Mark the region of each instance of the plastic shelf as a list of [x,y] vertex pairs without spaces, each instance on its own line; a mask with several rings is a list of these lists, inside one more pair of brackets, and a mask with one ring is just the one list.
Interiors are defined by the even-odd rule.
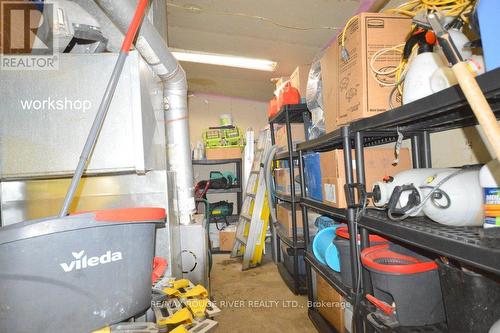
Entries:
[[304,239],[303,235],[298,235],[297,237],[297,241],[294,245],[293,238],[293,237],[287,235],[285,231],[283,226],[279,223],[276,223],[274,226],[277,234],[281,241],[282,242],[288,246],[292,248],[299,249],[304,249],[305,247]]
[[317,309],[313,308],[309,308],[308,311],[308,315],[310,319],[318,331],[318,332],[323,333],[340,333],[332,326],[331,326],[329,322],[319,313]]
[[[288,160],[290,155],[289,151],[282,151],[284,152],[280,152],[275,155],[275,160]],[[292,154],[292,158],[296,158],[298,157],[298,153],[295,151],[293,151]]]
[[220,160],[192,160],[192,164],[195,165],[217,165],[224,164],[237,163],[241,163],[242,161],[242,159],[224,159]]
[[294,104],[284,105],[276,115],[269,119],[269,124],[284,124],[286,121],[286,114],[288,111],[289,123],[304,123],[304,113],[310,113],[305,103],[301,104]]
[[307,293],[307,288],[306,284],[305,277],[301,275],[297,276],[298,288],[296,288],[295,281],[292,275],[287,269],[284,263],[282,262],[281,262],[277,264],[278,271],[281,277],[287,286],[294,294],[299,295],[303,295]]
[[346,209],[335,208],[313,199],[309,198],[301,198],[301,205],[314,210],[322,214],[329,216],[333,218],[344,220],[346,219]]
[[238,187],[233,187],[226,189],[208,189],[207,194],[212,194],[229,193],[237,193],[241,192],[241,189],[238,184]]
[[485,246],[481,244],[481,228],[477,227],[453,227],[439,224],[424,217],[419,217],[409,218],[402,221],[392,221],[387,218],[386,212],[382,211],[368,209],[365,214],[359,221],[359,225],[372,231],[427,250],[458,260],[467,264],[496,274],[500,274],[500,249],[496,249]]
[[334,271],[329,267],[319,262],[315,257],[310,248],[305,252],[305,259],[306,263],[310,265],[313,269],[323,277],[327,283],[335,289],[346,300],[351,303],[352,297],[352,289],[343,284],[340,277],[340,274]]
[[278,193],[275,193],[275,197],[282,201],[284,201],[290,203],[300,203],[300,195],[298,194],[295,195],[295,200],[292,200],[291,195],[280,193],[276,192]]
[[417,327],[413,326],[403,327],[396,327],[392,328],[384,326],[382,323],[375,325],[370,321],[366,319],[366,316],[371,313],[376,311],[376,308],[372,304],[365,300],[360,302],[362,310],[364,321],[374,329],[378,333],[448,333],[447,327],[445,323],[433,325],[421,326]]

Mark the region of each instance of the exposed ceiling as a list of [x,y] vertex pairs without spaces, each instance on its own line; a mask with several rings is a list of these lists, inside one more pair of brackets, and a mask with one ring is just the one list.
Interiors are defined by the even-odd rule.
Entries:
[[297,65],[310,63],[314,57],[331,38],[338,32],[335,28],[341,26],[359,7],[360,0],[261,0],[245,1],[223,0],[167,0],[168,43],[170,47],[200,51],[267,59],[277,61],[278,65],[274,72],[267,72],[182,62],[182,65],[187,72],[190,91],[262,100],[270,99],[274,88],[271,78],[289,75]]

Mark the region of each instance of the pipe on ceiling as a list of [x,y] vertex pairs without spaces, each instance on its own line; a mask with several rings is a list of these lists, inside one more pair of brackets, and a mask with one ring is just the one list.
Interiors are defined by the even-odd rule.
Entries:
[[[167,167],[169,171],[175,171],[175,176],[177,192],[177,207],[179,214],[180,223],[185,225],[191,223],[191,217],[195,209],[192,160],[189,133],[187,98],[187,82],[185,72],[169,50],[166,43],[148,19],[144,17],[135,45],[141,55],[161,80],[163,84],[163,106],[165,113],[165,124],[167,143]],[[95,0],[106,14],[122,33],[124,33],[134,13],[136,0]]]

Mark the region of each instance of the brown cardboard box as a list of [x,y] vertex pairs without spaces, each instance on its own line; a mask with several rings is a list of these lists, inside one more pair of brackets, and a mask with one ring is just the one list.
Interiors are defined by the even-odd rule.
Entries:
[[[344,157],[343,150],[336,150],[320,154],[320,166],[322,174],[322,181],[323,203],[338,208],[346,208],[347,206],[344,188],[345,183],[345,176]],[[400,152],[400,159],[398,165],[393,165],[394,157],[394,150],[391,148],[366,148],[364,152],[366,186],[367,192],[371,190],[376,181],[381,181],[386,175],[393,175],[412,168],[410,153],[408,148],[402,148]],[[354,175],[355,180],[355,162],[353,159]]]
[[[292,145],[295,149],[296,144],[300,143],[305,141],[305,131],[304,124],[290,124],[291,128]],[[286,126],[282,126],[277,128],[275,132],[275,144],[280,148],[288,152],[288,148],[287,135]]]
[[[322,62],[322,73],[323,85],[328,90],[333,88],[338,91],[331,93],[327,92],[323,102],[331,108],[326,113],[336,115],[336,126],[347,124],[355,120],[372,116],[384,112],[390,108],[389,99],[393,87],[382,86],[374,80],[370,67],[370,61],[373,54],[383,48],[387,48],[404,43],[411,30],[411,19],[403,16],[383,13],[362,13],[346,28],[345,44],[349,57],[345,62],[341,57],[341,34],[337,40],[337,45],[330,48]],[[399,64],[401,56],[397,51],[380,57],[374,64],[375,68],[383,68],[394,67]],[[401,105],[394,97],[392,101],[393,106]],[[327,67],[327,72],[323,75],[323,66]],[[331,64],[332,58],[336,60],[334,64]],[[332,103],[336,104],[332,111]],[[331,120],[326,120],[326,122],[331,124]]]
[[321,67],[322,89],[323,107],[323,111],[326,133],[331,132],[338,128],[337,123],[337,118],[338,86],[337,82],[338,72],[337,64],[338,52],[338,46],[336,42],[334,42],[326,49],[324,54],[320,61]]
[[[290,168],[274,168],[275,179],[276,193],[281,194],[291,195],[290,172]],[[300,195],[300,184],[295,183],[295,193]],[[299,175],[299,171],[298,167],[294,167],[294,176]]]
[[341,295],[333,288],[318,274],[316,274],[316,288],[317,292],[316,299],[319,305],[318,310],[323,317],[340,333],[344,333],[345,331],[344,315],[345,301]]
[[236,230],[228,230],[224,229],[224,230],[219,231],[219,237],[220,251],[232,251],[233,245],[235,238]]
[[[287,203],[282,203],[277,205],[277,211],[276,211],[278,222],[282,225],[287,236],[292,237],[293,230],[291,204]],[[296,204],[296,217],[297,233],[301,236],[303,233],[303,226],[301,209],[299,204]]]
[[310,64],[306,64],[308,65],[301,65],[297,66],[290,76],[290,82],[292,87],[296,88],[299,92],[302,99],[306,99],[307,84],[309,73],[310,68]]
[[214,148],[208,148],[207,146],[206,151],[206,159],[209,160],[231,159],[236,159],[241,158],[241,154],[242,148],[240,147],[236,147]]

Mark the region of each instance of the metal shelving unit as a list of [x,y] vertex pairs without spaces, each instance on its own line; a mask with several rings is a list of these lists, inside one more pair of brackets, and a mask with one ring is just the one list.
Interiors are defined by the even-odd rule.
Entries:
[[[308,152],[321,152],[337,149],[344,149],[344,160],[346,171],[346,183],[366,191],[365,180],[364,148],[397,141],[398,133],[402,133],[405,139],[410,139],[414,168],[432,168],[431,155],[430,134],[478,124],[464,96],[459,87],[452,87],[420,100],[372,117],[353,122],[321,137],[298,145],[297,150],[299,154],[299,171],[303,175],[303,155]],[[361,237],[361,249],[369,246],[368,237],[370,231],[462,262],[467,265],[489,272],[500,275],[500,250],[481,245],[480,228],[470,227],[450,227],[438,224],[426,218],[412,218],[397,222],[391,221],[383,211],[367,209],[357,222],[354,213],[359,205],[359,198],[350,204],[348,210],[339,210],[302,196],[301,203],[303,212],[306,248],[310,243],[307,215],[308,208],[336,218],[345,218],[351,231],[356,223]],[[392,329],[376,327],[365,316],[375,310],[373,306],[361,299],[366,294],[371,292],[371,282],[367,273],[363,270],[359,271],[354,259],[351,265],[355,281],[358,275],[361,280],[361,289],[352,291],[351,300],[358,300],[359,306],[355,311],[355,324],[359,331],[392,332],[447,332],[446,324],[424,327],[400,327]],[[477,77],[478,82],[497,117],[500,118],[500,68]],[[326,281],[342,295],[348,296],[332,270],[314,260],[314,255],[308,250],[306,256],[306,275],[309,292],[309,298],[313,301],[311,268],[324,277]],[[321,333],[320,325],[326,320],[312,307],[309,311],[309,316]],[[358,258],[358,252],[351,239],[351,257]],[[356,164],[356,175],[357,183],[353,183],[353,172],[352,163]],[[354,158],[351,157],[351,148],[355,151]],[[301,178],[303,190],[305,187],[304,179]],[[351,192],[353,198],[358,197]]]
[[[235,164],[235,173],[238,180],[238,185],[225,189],[209,189],[207,192],[208,195],[215,194],[231,194],[236,195],[236,213],[229,216],[225,219],[210,219],[209,223],[213,224],[216,223],[226,223],[233,224],[237,222],[241,211],[243,194],[242,181],[242,159],[224,159],[220,160],[193,160],[192,162],[193,166],[212,166],[230,164]],[[220,251],[219,248],[213,248],[211,250],[213,254],[224,253],[228,253],[231,251]]]
[[[296,204],[300,203],[300,196],[296,195],[295,190],[295,182],[294,161],[299,155],[294,151],[291,127],[292,123],[304,124],[305,137],[308,138],[308,129],[310,125],[310,113],[305,104],[298,104],[296,105],[284,105],[278,113],[273,117],[269,121],[271,132],[271,139],[273,146],[275,143],[275,125],[281,125],[286,126],[287,138],[287,147],[286,151],[280,152],[275,156],[275,161],[287,161],[290,168],[290,175],[291,193],[287,195],[280,193],[275,193],[276,202],[286,202],[291,204],[292,232],[291,236],[287,234],[282,226],[277,222],[273,227],[273,256],[278,266],[278,270],[282,278],[290,289],[294,294],[304,294],[306,290],[305,278],[299,273],[299,256],[305,251],[304,238],[298,235],[297,229],[296,210]],[[282,260],[282,256],[289,255],[282,252],[281,242],[292,250],[293,272],[289,272]]]

